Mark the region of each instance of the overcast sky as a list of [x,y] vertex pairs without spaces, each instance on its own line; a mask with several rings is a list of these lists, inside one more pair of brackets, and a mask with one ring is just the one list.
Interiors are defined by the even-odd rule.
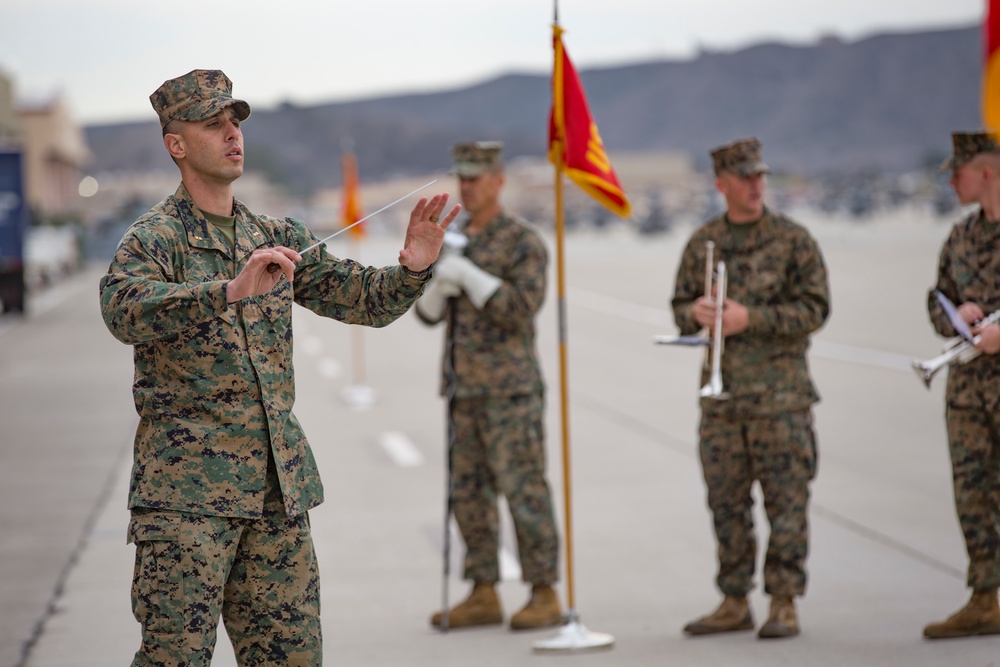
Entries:
[[[146,0],[4,0],[0,15],[0,68],[14,79],[16,97],[26,101],[60,94],[83,124],[154,119],[147,97],[163,81],[196,68],[222,69],[234,80],[234,94],[263,109],[284,101],[308,104],[403,92],[437,90],[470,84],[510,71],[547,74],[551,67],[550,27],[553,16],[553,0],[271,0],[150,2]],[[831,33],[851,41],[879,33],[969,26],[982,21],[985,0],[584,0],[560,0],[559,16],[569,54],[580,69],[648,60],[690,58],[701,49],[728,50],[767,40],[804,44]]]

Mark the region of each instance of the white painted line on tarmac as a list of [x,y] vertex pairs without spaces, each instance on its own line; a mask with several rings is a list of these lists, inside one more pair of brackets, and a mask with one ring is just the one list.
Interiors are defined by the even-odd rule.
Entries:
[[568,289],[569,301],[575,305],[623,319],[659,327],[673,327],[673,318],[666,308],[656,308],[577,288]]
[[300,345],[302,350],[308,354],[315,355],[319,353],[322,349],[322,341],[319,337],[311,335],[307,335],[301,339]]
[[520,581],[522,576],[522,572],[518,557],[512,551],[510,547],[503,545],[499,551],[499,560],[500,578],[504,581]]
[[400,467],[416,467],[424,464],[424,457],[420,451],[404,433],[398,432],[384,432],[379,437],[379,444],[393,462]]
[[497,500],[497,504],[499,520],[499,540],[498,561],[501,581],[520,581],[522,577],[522,571],[516,551],[517,539],[512,514],[505,496],[500,496]]
[[339,361],[333,358],[326,357],[319,360],[316,367],[320,376],[326,379],[336,379],[342,374],[343,366]]
[[823,340],[812,340],[811,354],[828,360],[841,361],[879,368],[910,372],[912,367],[912,359],[903,355],[873,349],[841,344]]
[[[569,300],[571,304],[610,316],[652,326],[674,329],[672,314],[668,312],[667,308],[659,309],[578,288],[568,290]],[[847,362],[871,367],[910,372],[912,359],[903,355],[874,349],[814,339],[811,345],[810,354],[816,357],[830,360]]]

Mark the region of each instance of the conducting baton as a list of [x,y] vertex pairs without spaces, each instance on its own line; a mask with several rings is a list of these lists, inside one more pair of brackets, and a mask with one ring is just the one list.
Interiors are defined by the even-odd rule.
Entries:
[[[388,204],[368,215],[324,238],[311,245],[299,252],[300,255],[305,253],[319,246],[327,241],[352,228],[406,199],[411,196],[437,182],[438,178],[433,180],[409,193]],[[280,265],[276,263],[271,263],[268,267],[268,272],[273,273],[280,269]]]

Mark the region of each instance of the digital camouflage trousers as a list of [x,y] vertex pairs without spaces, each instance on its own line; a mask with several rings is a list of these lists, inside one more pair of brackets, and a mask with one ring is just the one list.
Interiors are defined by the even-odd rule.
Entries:
[[983,410],[948,407],[946,416],[956,509],[966,545],[969,561],[967,577],[967,585],[975,591],[1000,588],[1000,427],[1000,415]]
[[318,571],[307,514],[287,518],[284,513],[266,509],[262,519],[232,518],[134,508],[129,527],[129,541],[137,545],[132,591],[133,614],[142,626],[142,644],[133,661],[132,666],[180,667],[209,667],[212,658],[220,615],[224,623],[240,667],[274,666],[319,667],[322,663],[322,650]]
[[751,491],[754,480],[759,483],[770,531],[764,566],[764,587],[767,594],[774,596],[802,596],[805,592],[807,578],[805,564],[808,551],[808,520],[809,484],[816,474],[817,455],[811,410],[770,416],[735,418],[702,417],[700,427],[700,455],[718,547],[717,587],[726,595],[743,596],[753,588],[757,545],[752,514],[753,502]]
[[451,448],[452,509],[466,545],[464,577],[473,581],[496,582],[500,577],[498,559],[499,537],[498,494],[503,494],[512,515],[523,581],[537,585],[553,584],[558,578],[559,543],[550,491],[545,475],[546,460],[543,423],[544,405],[540,393],[510,397],[463,399],[454,399],[451,412],[456,436]]

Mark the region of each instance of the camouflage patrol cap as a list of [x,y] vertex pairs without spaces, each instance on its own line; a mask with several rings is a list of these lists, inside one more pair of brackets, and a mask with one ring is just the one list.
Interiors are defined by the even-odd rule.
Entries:
[[740,139],[714,149],[710,152],[713,162],[714,171],[717,175],[724,171],[728,171],[743,176],[748,176],[763,173],[770,173],[770,169],[767,164],[763,162],[761,155],[761,143],[755,136],[750,138]]
[[231,97],[232,81],[220,70],[193,70],[185,75],[165,81],[150,97],[150,101],[160,120],[161,128],[165,128],[167,124],[173,120],[194,121],[204,120],[213,116],[223,109],[233,106],[240,121],[245,120],[250,114],[250,106],[244,101]]
[[460,143],[452,147],[452,152],[455,162],[454,173],[461,177],[473,178],[487,171],[497,171],[503,168],[502,149],[502,143],[495,141],[482,141],[480,142]]
[[993,134],[983,131],[973,132],[952,132],[953,155],[944,161],[941,166],[941,170],[950,170],[967,163],[979,154],[992,153],[1000,153],[1000,145]]

